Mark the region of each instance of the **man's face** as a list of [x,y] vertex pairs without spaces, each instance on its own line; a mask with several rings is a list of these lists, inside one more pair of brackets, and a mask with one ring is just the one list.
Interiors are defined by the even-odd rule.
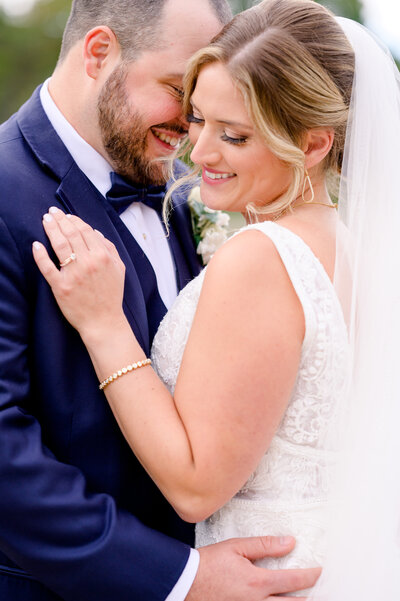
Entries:
[[98,115],[103,144],[115,170],[138,183],[147,185],[164,183],[167,178],[166,162],[158,159],[171,157],[182,138],[186,136],[188,125],[182,113],[181,99],[183,74],[188,60],[196,50],[206,45],[221,28],[221,24],[208,4],[208,0],[169,0],[166,5],[160,32],[161,40],[161,49],[142,52],[135,61],[117,66],[104,85],[98,98]]

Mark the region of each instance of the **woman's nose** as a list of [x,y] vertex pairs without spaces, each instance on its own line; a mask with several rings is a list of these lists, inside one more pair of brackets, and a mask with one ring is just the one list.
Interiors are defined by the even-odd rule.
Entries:
[[194,145],[190,157],[194,164],[205,164],[212,165],[218,163],[221,159],[221,154],[212,136],[208,134],[204,127],[195,141],[191,135],[192,142]]

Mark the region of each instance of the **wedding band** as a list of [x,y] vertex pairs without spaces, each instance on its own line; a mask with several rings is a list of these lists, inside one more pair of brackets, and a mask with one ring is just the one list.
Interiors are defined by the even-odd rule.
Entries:
[[77,254],[73,253],[61,263],[60,264],[60,268],[62,268],[66,266],[72,262],[76,260],[76,255]]

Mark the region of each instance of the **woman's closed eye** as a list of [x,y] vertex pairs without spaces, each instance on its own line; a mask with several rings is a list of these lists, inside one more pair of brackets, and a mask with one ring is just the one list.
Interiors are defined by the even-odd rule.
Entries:
[[197,117],[192,113],[186,115],[186,120],[190,123],[198,124],[203,123],[204,123],[204,119]]
[[248,138],[244,136],[240,136],[236,137],[237,136],[229,136],[225,131],[221,137],[222,140],[230,144],[238,145],[242,145],[246,143]]
[[[221,136],[221,140],[230,144],[237,145],[242,145],[246,143],[249,137],[243,136],[228,135],[226,131],[224,131]],[[186,115],[186,119],[189,123],[194,124],[204,124],[204,119],[196,116],[192,112],[191,114]]]

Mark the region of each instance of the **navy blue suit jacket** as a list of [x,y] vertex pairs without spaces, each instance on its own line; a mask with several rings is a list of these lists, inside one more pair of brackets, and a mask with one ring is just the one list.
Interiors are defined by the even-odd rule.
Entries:
[[[193,527],[181,521],[140,466],[120,433],[103,394],[98,389],[98,381],[80,337],[63,318],[46,283],[32,260],[31,244],[38,239],[49,247],[41,225],[42,216],[52,204],[78,215],[113,241],[126,265],[125,312],[139,341],[147,354],[151,344],[147,311],[142,290],[143,278],[105,208],[99,193],[79,169],[52,127],[41,107],[38,89],[17,114],[0,127],[0,600],[5,601],[49,601],[61,598],[72,601],[153,601],[164,600],[177,581],[186,563],[193,538]],[[172,223],[176,242],[174,252],[180,288],[200,271],[191,234],[189,211],[183,199],[174,199],[175,209]]]

